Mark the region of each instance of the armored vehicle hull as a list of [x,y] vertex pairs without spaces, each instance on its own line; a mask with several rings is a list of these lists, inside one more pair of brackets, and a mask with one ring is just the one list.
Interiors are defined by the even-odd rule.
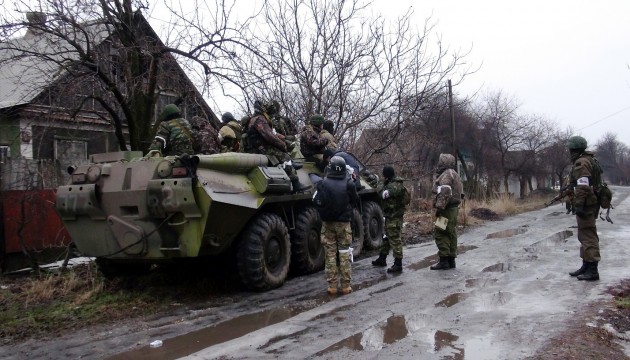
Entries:
[[[297,274],[311,273],[323,269],[324,255],[320,237],[322,222],[312,202],[313,187],[301,192],[293,192],[290,181],[283,169],[271,165],[265,155],[234,153],[177,157],[143,157],[138,151],[91,155],[90,164],[71,169],[71,184],[59,187],[56,196],[56,209],[78,250],[84,255],[95,257],[100,270],[107,276],[148,270],[151,265],[183,258],[235,254],[240,280],[251,290],[262,291],[280,286],[284,283],[290,268]],[[364,243],[372,247],[378,246],[383,230],[382,211],[378,205],[376,189],[362,179],[360,192],[361,205],[355,213],[353,224],[353,245],[355,257],[360,253]],[[312,185],[309,173],[322,174],[315,164],[307,162],[297,172],[302,184]]]

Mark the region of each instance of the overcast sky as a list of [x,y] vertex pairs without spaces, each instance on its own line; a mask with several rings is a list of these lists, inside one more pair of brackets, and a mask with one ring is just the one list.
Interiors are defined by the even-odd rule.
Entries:
[[375,0],[374,6],[385,14],[404,14],[411,5],[419,23],[429,16],[438,22],[437,29],[443,36],[444,43],[452,47],[473,48],[469,60],[481,65],[480,71],[466,79],[459,89],[454,90],[461,94],[469,94],[480,88],[500,90],[519,99],[522,113],[542,115],[558,123],[561,130],[572,126],[576,134],[584,136],[592,146],[607,132],[617,134],[618,140],[630,147],[630,0],[530,0],[526,1],[472,0]]

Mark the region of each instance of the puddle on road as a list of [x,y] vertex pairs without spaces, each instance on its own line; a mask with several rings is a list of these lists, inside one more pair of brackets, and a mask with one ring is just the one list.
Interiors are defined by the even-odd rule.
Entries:
[[[422,269],[427,268],[436,263],[438,258],[437,255],[431,255],[419,261],[411,264],[406,267],[413,270],[418,270]],[[458,255],[463,254],[470,250],[473,250],[478,248],[477,246],[469,245],[459,245],[458,248]]]
[[503,272],[510,271],[514,269],[513,265],[510,263],[507,264],[503,263],[498,263],[487,267],[482,270],[482,272]]
[[322,356],[335,351],[345,348],[358,351],[366,349],[371,350],[381,350],[384,344],[392,344],[397,341],[405,338],[409,333],[404,316],[400,315],[393,315],[386,320],[383,324],[369,329],[362,333],[355,334],[338,342],[315,354],[315,356]]
[[443,331],[437,330],[434,335],[434,344],[433,348],[435,353],[442,352],[451,352],[450,356],[443,357],[440,359],[459,360],[464,360],[464,349],[457,346],[462,346],[456,343],[459,337],[451,333]]
[[521,228],[514,229],[510,229],[497,232],[488,234],[485,239],[498,239],[507,238],[527,232],[528,229],[526,228],[521,227]]
[[363,346],[361,342],[363,335],[362,333],[357,333],[334,344],[325,349],[320,351],[315,354],[315,356],[322,356],[329,353],[345,348],[358,351],[363,350]]
[[260,329],[280,322],[321,305],[319,302],[312,302],[307,305],[296,307],[273,309],[245,315],[223,322],[213,326],[195,331],[169,339],[163,340],[163,346],[156,348],[145,346],[136,350],[130,351],[112,356],[107,359],[176,359],[193,353],[208,347],[234,339]]
[[470,294],[466,293],[456,293],[449,295],[439,302],[434,305],[436,307],[450,307],[464,300],[470,296]]
[[574,232],[569,230],[565,230],[554,234],[540,241],[534,243],[524,248],[525,252],[539,252],[562,244],[567,242],[567,239],[573,236]]
[[487,283],[488,284],[492,284],[497,282],[499,280],[497,279],[466,279],[465,282],[465,286],[466,288],[470,288],[479,286],[480,287],[485,287]]

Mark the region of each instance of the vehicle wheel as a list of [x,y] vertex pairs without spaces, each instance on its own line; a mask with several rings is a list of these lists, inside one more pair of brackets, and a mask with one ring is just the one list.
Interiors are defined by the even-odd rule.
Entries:
[[95,262],[99,271],[103,274],[103,276],[109,279],[122,276],[126,276],[143,275],[148,273],[153,265],[149,263],[123,263],[114,261],[110,259],[104,258],[96,258]]
[[312,273],[323,269],[325,255],[321,240],[322,221],[316,208],[308,207],[301,211],[296,218],[295,227],[291,241],[291,267],[294,272],[299,275]]
[[368,201],[363,204],[363,212],[362,217],[364,228],[364,244],[367,249],[377,249],[381,246],[382,242],[383,230],[384,232],[383,212],[380,206],[376,202]]
[[256,291],[262,291],[279,287],[285,282],[288,273],[291,255],[290,244],[287,226],[277,214],[263,213],[252,219],[240,235],[237,252],[237,266],[241,280],[247,288]]
[[353,209],[353,215],[351,223],[352,233],[353,233],[351,245],[353,249],[353,256],[358,257],[362,251],[364,239],[364,228],[362,219],[361,215],[357,209]]

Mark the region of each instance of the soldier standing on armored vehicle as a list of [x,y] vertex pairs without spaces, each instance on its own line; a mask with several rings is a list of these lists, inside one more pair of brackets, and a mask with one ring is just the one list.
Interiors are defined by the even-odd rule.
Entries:
[[580,136],[573,136],[568,141],[568,147],[573,165],[570,176],[570,184],[574,186],[572,203],[575,210],[578,232],[578,239],[580,243],[580,256],[583,260],[581,268],[569,274],[575,276],[580,280],[594,281],[599,280],[598,263],[601,259],[596,223],[597,216],[599,211],[599,201],[593,189],[601,184],[596,183],[601,181],[601,169],[597,163],[592,152],[586,151],[587,145],[586,139]]
[[291,181],[294,192],[308,189],[310,187],[301,183],[293,166],[284,141],[274,134],[270,116],[274,115],[273,110],[273,106],[257,100],[254,104],[254,116],[250,119],[247,131],[247,147],[246,152],[251,153],[264,154],[270,156],[270,160],[273,166],[283,163],[283,167]]
[[387,266],[386,259],[391,249],[394,259],[394,264],[386,271],[389,273],[399,273],[403,270],[402,266],[403,250],[401,235],[403,219],[406,205],[410,203],[410,196],[403,184],[403,180],[399,177],[395,177],[395,169],[388,165],[383,168],[384,183],[379,192],[379,196],[385,217],[385,237],[379,251],[379,257],[372,262],[372,266],[379,266],[383,267]]
[[167,104],[164,108],[160,116],[160,124],[154,139],[148,150],[157,150],[164,156],[168,156],[190,154],[194,154],[193,146],[194,140],[190,123],[186,119],[182,118],[180,110],[175,104]]
[[458,208],[462,198],[463,188],[459,174],[455,171],[456,161],[455,157],[450,154],[440,154],[437,166],[437,177],[434,183],[433,192],[435,197],[433,206],[436,210],[435,216],[438,220],[434,229],[434,237],[438,250],[439,262],[429,268],[432,270],[443,270],[456,268],[457,244],[457,226]]

